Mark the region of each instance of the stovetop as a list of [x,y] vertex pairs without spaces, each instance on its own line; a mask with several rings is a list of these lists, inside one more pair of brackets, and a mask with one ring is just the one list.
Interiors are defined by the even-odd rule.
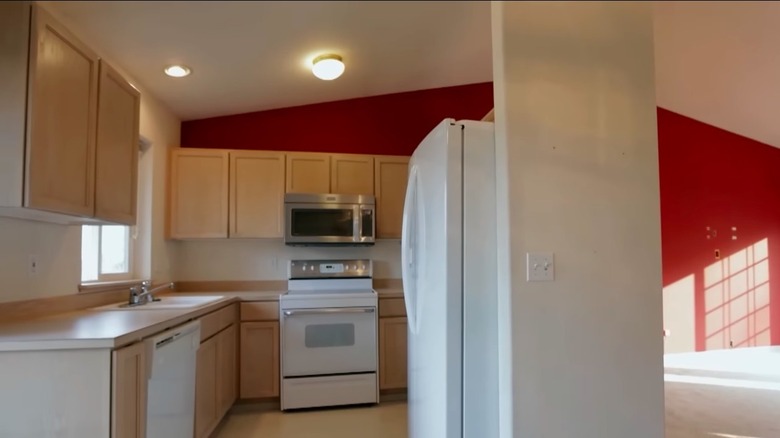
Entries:
[[289,264],[288,291],[280,297],[282,308],[344,307],[357,306],[376,306],[378,302],[378,296],[372,287],[372,265],[371,260],[291,260]]

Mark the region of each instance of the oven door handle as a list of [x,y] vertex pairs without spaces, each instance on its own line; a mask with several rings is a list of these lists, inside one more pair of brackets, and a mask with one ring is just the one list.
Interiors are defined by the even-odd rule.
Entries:
[[283,315],[287,317],[298,315],[306,315],[329,314],[344,314],[367,313],[374,313],[376,309],[375,307],[354,307],[352,308],[329,308],[307,309],[285,310],[283,311]]

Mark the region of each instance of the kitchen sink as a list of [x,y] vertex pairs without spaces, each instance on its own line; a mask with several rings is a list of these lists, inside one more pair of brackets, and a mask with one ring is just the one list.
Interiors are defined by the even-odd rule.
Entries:
[[155,301],[139,305],[132,306],[125,302],[112,304],[104,306],[93,308],[93,310],[159,310],[188,309],[195,308],[207,305],[223,298],[222,296],[209,295],[207,296],[162,296],[155,299]]

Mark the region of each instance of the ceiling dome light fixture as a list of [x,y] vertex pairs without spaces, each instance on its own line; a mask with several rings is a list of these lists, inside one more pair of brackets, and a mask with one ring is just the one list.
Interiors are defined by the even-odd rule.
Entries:
[[345,70],[345,66],[341,57],[341,56],[333,54],[325,54],[327,55],[322,55],[315,58],[312,63],[312,73],[318,78],[324,80],[333,80],[341,76]]
[[172,65],[167,67],[164,71],[167,76],[178,78],[185,77],[191,74],[192,70],[188,67],[183,65]]

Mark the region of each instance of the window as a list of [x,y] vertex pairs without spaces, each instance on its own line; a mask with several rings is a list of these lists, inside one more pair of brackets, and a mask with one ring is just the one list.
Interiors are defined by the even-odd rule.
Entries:
[[82,282],[125,280],[132,278],[132,239],[130,226],[112,225],[96,226],[88,225],[82,227]]

